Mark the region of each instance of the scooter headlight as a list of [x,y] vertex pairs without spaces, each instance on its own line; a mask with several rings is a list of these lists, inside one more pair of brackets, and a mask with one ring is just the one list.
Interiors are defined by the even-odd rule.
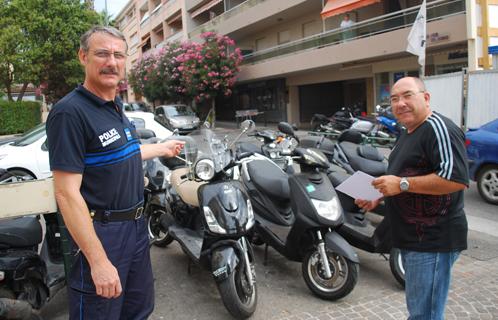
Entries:
[[312,202],[319,215],[329,220],[333,221],[337,221],[340,217],[342,212],[341,207],[339,201],[337,197],[333,197],[332,199],[328,201],[324,201],[313,199],[311,199]]
[[254,225],[255,221],[254,213],[252,205],[249,199],[247,201],[248,216],[248,220],[246,224],[246,230],[249,230]]
[[196,176],[202,180],[207,181],[213,178],[213,177],[215,173],[214,162],[210,159],[202,159],[196,163],[195,170],[195,172]]
[[219,234],[225,234],[228,232],[221,226],[220,226],[217,220],[212,211],[209,207],[205,206],[203,208],[204,215],[209,228],[211,232]]

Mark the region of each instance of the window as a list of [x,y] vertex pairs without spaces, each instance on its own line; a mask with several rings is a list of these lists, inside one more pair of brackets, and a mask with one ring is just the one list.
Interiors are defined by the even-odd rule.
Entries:
[[283,44],[291,41],[290,32],[289,30],[286,30],[278,32],[278,44]]
[[149,17],[149,12],[147,11],[145,12],[144,13],[140,22],[141,24],[145,22]]
[[256,39],[255,41],[255,45],[256,51],[258,51],[264,49],[264,43],[265,39],[264,37],[262,38]]
[[138,36],[138,35],[136,32],[132,35],[131,36],[129,41],[130,43],[130,47],[133,47],[137,45],[139,41]]
[[317,34],[321,32],[320,25],[318,24],[313,20],[314,21],[307,22],[303,24],[302,25],[302,33],[304,38],[307,37]]

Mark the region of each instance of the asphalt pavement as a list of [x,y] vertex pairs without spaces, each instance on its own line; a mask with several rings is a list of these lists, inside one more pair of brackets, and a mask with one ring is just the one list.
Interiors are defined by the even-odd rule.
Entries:
[[[263,265],[263,247],[255,247],[258,294],[258,307],[252,319],[296,320],[302,319],[401,319],[407,316],[404,298],[404,292],[391,274],[388,261],[382,256],[357,250],[361,261],[359,281],[352,293],[341,300],[332,302],[318,299],[307,288],[302,277],[300,264],[288,261],[282,256],[270,248],[268,265]],[[498,319],[498,236],[498,207],[485,203],[478,194],[474,182],[465,193],[466,210],[469,223],[469,247],[461,256],[455,265],[452,285],[446,312],[446,319]],[[155,309],[150,319],[201,320],[232,319],[223,305],[214,281],[209,272],[194,266],[188,274],[188,259],[175,241],[174,242],[166,248],[151,247],[151,252],[155,278],[156,302]],[[62,320],[67,318],[66,294],[64,289],[52,300],[42,313],[46,319]]]

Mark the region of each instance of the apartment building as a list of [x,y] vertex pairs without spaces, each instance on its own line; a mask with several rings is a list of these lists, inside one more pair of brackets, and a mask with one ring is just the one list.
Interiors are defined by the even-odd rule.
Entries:
[[[234,120],[235,110],[254,109],[264,111],[268,121],[276,122],[285,120],[293,123],[307,124],[314,113],[331,114],[343,106],[357,106],[368,112],[373,112],[375,104],[387,103],[391,85],[398,79],[406,75],[420,75],[416,57],[406,52],[407,38],[411,25],[416,17],[421,0],[168,0],[131,0],[117,17],[119,27],[126,35],[130,48],[130,58],[127,66],[128,70],[140,55],[169,41],[190,39],[196,42],[203,31],[213,31],[230,36],[242,50],[244,59],[236,88],[230,98],[217,101],[217,117],[221,120]],[[427,3],[427,43],[425,75],[434,75],[456,71],[466,68],[474,69],[486,63],[488,56],[478,52],[482,43],[476,43],[474,30],[477,23],[467,12],[475,9],[475,3],[469,0],[438,0]],[[342,29],[340,24],[346,12],[354,22],[352,28]],[[128,88],[127,100],[139,99]]]

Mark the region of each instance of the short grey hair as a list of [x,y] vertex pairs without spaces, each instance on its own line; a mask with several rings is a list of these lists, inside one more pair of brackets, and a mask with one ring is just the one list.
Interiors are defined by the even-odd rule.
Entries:
[[81,36],[80,41],[80,47],[84,52],[88,52],[89,48],[89,41],[92,35],[96,33],[104,33],[121,40],[125,42],[126,47],[126,51],[128,50],[128,46],[126,40],[126,39],[122,32],[117,29],[113,27],[105,26],[94,26],[89,30],[87,31]]

